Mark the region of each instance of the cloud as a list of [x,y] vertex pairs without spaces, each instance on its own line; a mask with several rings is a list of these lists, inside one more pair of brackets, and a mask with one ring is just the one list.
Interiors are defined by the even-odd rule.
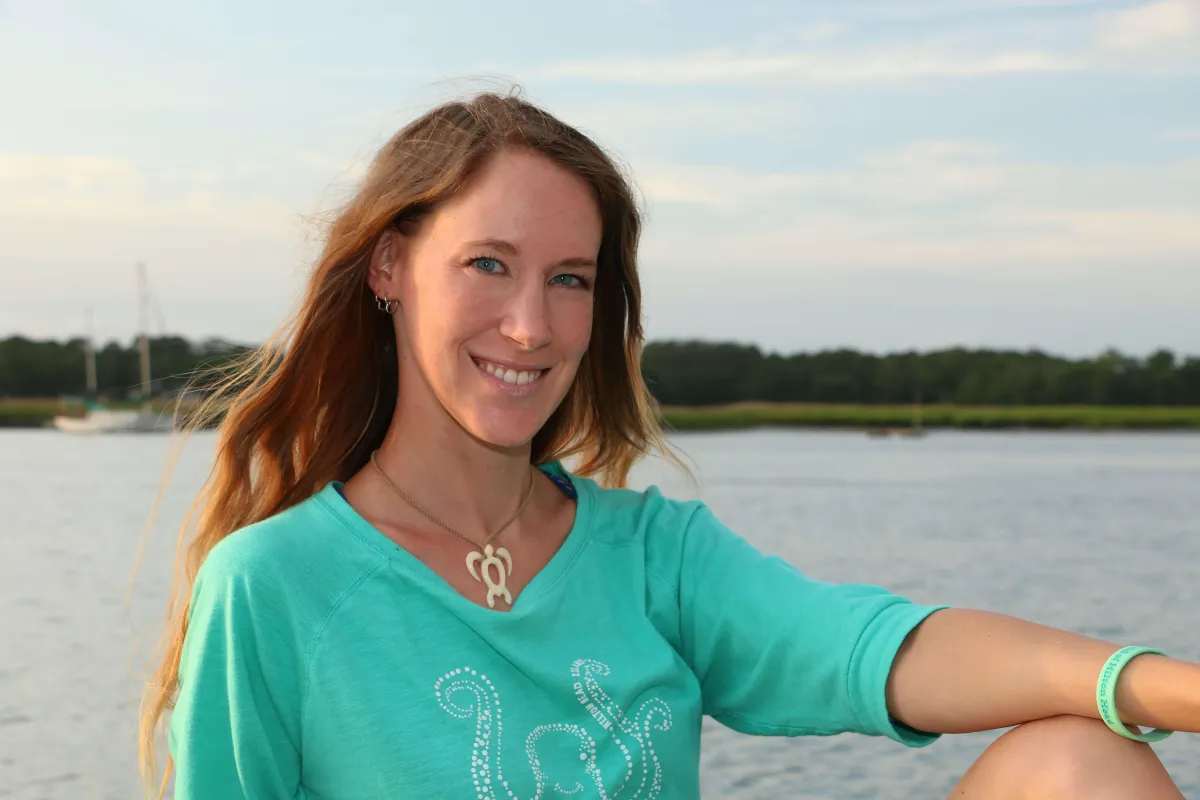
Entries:
[[[296,211],[270,196],[241,191],[223,181],[222,176],[205,173],[150,171],[128,160],[113,158],[0,154],[0,270],[8,291],[30,298],[46,297],[56,292],[82,305],[81,297],[98,298],[114,294],[111,275],[139,259],[147,260],[178,296],[195,298],[222,286],[237,285],[244,295],[259,291],[266,281],[278,286],[304,229]],[[57,290],[47,287],[47,274],[53,274]]]
[[881,0],[881,2],[852,7],[848,10],[858,16],[888,19],[903,18],[925,18],[951,15],[958,16],[966,12],[980,12],[1060,9],[1102,5],[1109,0],[942,0],[938,2],[917,2],[913,0],[898,3],[893,0]]
[[1153,75],[1200,75],[1200,0],[1160,0],[1133,8],[1100,15],[1095,24],[1092,45],[1096,62],[1111,71],[1138,72]]
[[80,156],[49,157],[28,155],[0,155],[0,204],[8,203],[20,207],[36,206],[50,199],[67,202],[68,206],[87,207],[97,197],[129,197],[140,191],[143,181],[139,172],[130,162],[120,159]]
[[[850,28],[846,19],[831,19],[792,31],[770,33],[758,39],[754,48],[723,48],[658,57],[627,56],[559,62],[533,71],[533,76],[544,80],[644,85],[753,85],[872,84],[1004,76],[1106,72],[1190,73],[1200,69],[1200,0],[1161,0],[1118,11],[1102,11],[1043,21],[1032,27],[1027,23],[998,25],[984,29],[952,27],[917,38],[860,44],[845,35]],[[936,4],[925,9],[959,14],[992,10],[1095,5],[1088,2],[992,2],[970,5]],[[894,4],[911,13],[908,4]]]
[[837,37],[845,32],[848,28],[846,23],[836,20],[825,20],[803,27],[797,34],[798,40],[809,42],[826,41]]
[[535,76],[543,79],[666,85],[684,84],[803,83],[844,83],[901,81],[1077,71],[1087,67],[1086,59],[1035,51],[1010,51],[984,55],[940,53],[918,48],[904,50],[812,53],[750,54],[725,49],[667,58],[616,58],[564,62],[536,70]]
[[862,155],[854,169],[804,172],[754,172],[728,166],[698,166],[654,163],[638,169],[639,183],[652,201],[708,206],[731,212],[753,210],[763,205],[810,204],[827,207],[832,203],[871,204],[894,204],[911,207],[941,204],[972,197],[998,187],[1005,181],[1004,166],[995,159],[995,148],[973,143],[950,141],[927,141]]
[[1200,3],[1195,0],[1159,0],[1141,6],[1105,14],[1099,20],[1097,38],[1100,45],[1117,52],[1145,55],[1161,55],[1164,51],[1200,53]]
[[[1075,166],[1014,161],[998,148],[968,142],[933,141],[864,154],[850,169],[806,172],[755,172],[731,167],[647,163],[635,166],[652,208],[644,260],[664,267],[719,268],[734,265],[757,274],[812,273],[833,269],[910,271],[967,274],[980,270],[996,271],[1005,279],[1052,281],[1068,276],[1129,275],[1135,270],[1186,281],[1200,291],[1200,272],[1183,268],[1200,260],[1200,160],[1150,166]],[[690,210],[673,214],[672,206]]]
[[986,275],[1000,283],[1020,283],[1032,286],[1078,279],[1093,289],[1092,281],[1124,280],[1136,277],[1164,286],[1174,286],[1180,297],[1200,291],[1200,274],[1183,264],[1200,258],[1200,211],[1027,212],[1013,211],[984,213],[966,224],[950,221],[941,229],[931,220],[908,220],[861,217],[839,211],[795,214],[787,223],[750,231],[744,226],[711,226],[714,235],[700,236],[677,229],[650,228],[641,260],[655,269],[684,270],[693,275],[733,269],[746,280],[776,281],[781,291],[793,291],[813,276],[836,275],[843,281],[853,276],[892,273],[918,279],[925,274],[967,277]]
[[1200,126],[1193,128],[1177,128],[1166,131],[1162,136],[1163,139],[1171,141],[1179,141],[1200,140]]
[[615,98],[596,97],[585,92],[566,92],[551,104],[557,115],[595,137],[607,148],[620,151],[654,150],[672,146],[674,142],[731,137],[761,141],[774,138],[793,140],[821,111],[800,99],[783,103],[773,97],[706,98],[701,102],[686,98],[672,102],[643,97],[634,91]]
[[282,207],[261,196],[247,196],[222,188],[219,175],[203,172],[147,172],[125,159],[84,156],[42,156],[18,154],[0,154],[0,222],[63,226],[84,223],[150,225],[166,223],[176,227],[209,228],[262,232],[277,229]]

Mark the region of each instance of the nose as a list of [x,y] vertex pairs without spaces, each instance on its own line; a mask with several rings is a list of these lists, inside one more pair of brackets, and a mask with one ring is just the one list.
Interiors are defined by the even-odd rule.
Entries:
[[552,331],[550,323],[548,288],[542,281],[533,281],[513,294],[500,328],[501,334],[516,343],[524,350],[532,351],[549,344],[552,338]]

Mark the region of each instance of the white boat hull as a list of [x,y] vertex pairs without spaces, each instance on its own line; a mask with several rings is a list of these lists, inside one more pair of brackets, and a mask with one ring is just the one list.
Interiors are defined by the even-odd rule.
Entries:
[[53,423],[58,430],[72,434],[145,433],[164,431],[169,431],[172,426],[171,416],[148,410],[92,410],[82,417],[58,416],[54,418]]

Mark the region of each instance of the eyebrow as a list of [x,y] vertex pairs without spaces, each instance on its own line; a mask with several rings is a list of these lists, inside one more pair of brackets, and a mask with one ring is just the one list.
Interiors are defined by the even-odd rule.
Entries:
[[[504,240],[491,238],[468,242],[465,245],[472,248],[490,248],[511,255],[516,256],[520,254],[520,249],[514,244]],[[596,259],[584,257],[571,257],[556,263],[557,267],[589,268],[593,269],[597,267]]]

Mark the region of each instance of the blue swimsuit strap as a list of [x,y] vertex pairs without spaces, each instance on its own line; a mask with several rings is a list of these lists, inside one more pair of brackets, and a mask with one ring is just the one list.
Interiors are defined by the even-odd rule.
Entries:
[[568,478],[557,474],[546,468],[539,468],[566,496],[572,500],[576,500],[578,495],[577,490]]

